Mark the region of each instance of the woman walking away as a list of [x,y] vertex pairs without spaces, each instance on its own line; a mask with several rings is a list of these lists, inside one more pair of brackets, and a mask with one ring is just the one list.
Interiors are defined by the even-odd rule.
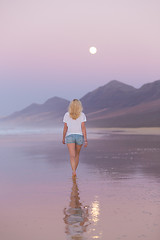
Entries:
[[86,117],[84,113],[82,112],[83,108],[81,103],[78,99],[74,99],[74,100],[70,102],[68,110],[69,111],[65,113],[63,120],[64,124],[63,134],[63,138],[62,143],[65,144],[66,142],[69,151],[70,157],[70,161],[72,169],[72,176],[76,176],[76,170],[78,166],[79,160],[79,156],[81,148],[84,142],[84,147],[87,147],[88,143],[87,141],[86,126],[85,128]]

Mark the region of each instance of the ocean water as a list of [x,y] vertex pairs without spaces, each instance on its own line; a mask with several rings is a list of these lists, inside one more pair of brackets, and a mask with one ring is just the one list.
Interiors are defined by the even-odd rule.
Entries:
[[35,134],[33,135],[38,134],[59,134],[63,131],[62,130],[61,128],[25,128],[21,127],[23,128],[11,127],[13,128],[0,128],[0,136],[13,135],[28,135]]
[[20,134],[4,134],[0,136],[0,239],[5,240],[27,240],[58,239],[62,240],[69,239],[84,239],[119,240],[123,239],[130,240],[142,239],[151,240],[160,240],[160,136],[150,135],[130,135],[114,133],[104,133],[95,130],[94,132],[89,132],[89,144],[87,149],[83,148],[80,157],[80,161],[77,172],[77,178],[72,178],[67,147],[61,143],[61,136],[59,132]]

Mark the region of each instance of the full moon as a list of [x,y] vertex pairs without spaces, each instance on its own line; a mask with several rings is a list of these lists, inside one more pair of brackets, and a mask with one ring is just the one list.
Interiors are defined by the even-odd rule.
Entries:
[[89,48],[89,52],[92,54],[96,54],[97,50],[97,48],[93,46]]

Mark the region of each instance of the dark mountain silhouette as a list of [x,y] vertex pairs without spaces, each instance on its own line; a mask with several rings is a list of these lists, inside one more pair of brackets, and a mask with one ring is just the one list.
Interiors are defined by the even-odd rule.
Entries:
[[159,100],[151,101],[152,102],[142,103],[131,107],[127,107],[117,110],[113,111],[109,111],[105,109],[94,112],[87,114],[87,116],[88,122],[90,127],[138,127],[160,127],[160,98]]
[[89,113],[97,110],[104,109],[110,110],[112,111],[117,109],[121,109],[121,108],[134,106],[140,104],[144,102],[154,101],[155,100],[160,99],[160,80],[150,83],[144,85],[139,89],[137,89],[128,85],[115,80],[114,80],[103,86],[98,88],[92,92],[89,93],[84,96],[81,100],[85,110]]
[[[98,88],[82,97],[81,100],[88,120],[87,125],[93,127],[156,127],[160,126],[160,80],[150,83],[145,84],[141,88],[137,89],[129,85],[123,83],[116,80],[113,80],[107,84]],[[58,97],[54,97],[49,99],[43,104],[32,104],[26,108],[7,117],[0,120],[0,124],[8,124],[20,126],[47,127],[62,125],[62,119],[64,114],[67,110],[68,105],[69,101]]]
[[43,104],[38,104],[34,103],[32,104],[20,111],[16,112],[9,116],[2,119],[0,123],[7,123],[4,125],[14,126],[14,125],[18,126],[22,126],[43,127],[47,127],[54,126],[60,124],[61,124],[63,114],[66,112],[69,104],[68,100],[57,97],[54,97],[49,99]]
[[116,80],[113,80],[107,84],[98,88],[92,92],[91,92],[87,94],[82,98],[81,99],[83,105],[86,112],[91,112],[102,109],[106,108],[109,109],[117,109],[125,107],[130,105],[130,103],[129,99],[131,99],[134,95],[136,93],[137,89],[133,87],[126,84],[120,82]]
[[160,80],[158,80],[152,83],[148,83],[144,85],[139,89],[138,90],[134,96],[134,98],[132,100],[134,104],[135,105],[139,104],[139,103],[152,101],[160,99]]
[[[95,126],[108,127],[153,127],[160,126],[160,80],[143,85],[141,88],[137,89],[117,81],[111,81],[110,83],[103,86],[84,96],[81,100],[88,115],[89,125],[93,127]],[[100,102],[103,101],[103,104]]]
[[67,109],[69,102],[69,101],[58,97],[54,97],[49,99],[43,104],[38,104],[34,103],[22,110],[18,112],[16,112],[10,117],[15,117],[25,115],[23,116],[27,115],[26,116],[34,114],[46,113],[49,112],[55,114],[57,116],[58,116]]

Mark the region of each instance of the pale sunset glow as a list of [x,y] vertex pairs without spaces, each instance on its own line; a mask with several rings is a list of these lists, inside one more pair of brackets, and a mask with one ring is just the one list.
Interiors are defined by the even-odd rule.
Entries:
[[148,82],[152,82],[160,78],[160,70],[159,66],[160,60],[160,16],[159,12],[160,6],[160,1],[154,0],[152,1],[148,0],[144,1],[134,0],[128,1],[124,0],[120,1],[103,0],[99,1],[95,0],[77,1],[72,0],[66,1],[35,0],[7,1],[2,0],[0,4],[0,27],[1,31],[0,48],[0,81],[1,85],[0,92],[1,99],[0,106],[0,116],[6,115],[19,110],[34,102],[41,103],[51,97],[56,96],[62,97],[70,100],[73,98],[80,98],[88,92],[115,79],[122,82],[129,84],[135,87],[139,87]]

